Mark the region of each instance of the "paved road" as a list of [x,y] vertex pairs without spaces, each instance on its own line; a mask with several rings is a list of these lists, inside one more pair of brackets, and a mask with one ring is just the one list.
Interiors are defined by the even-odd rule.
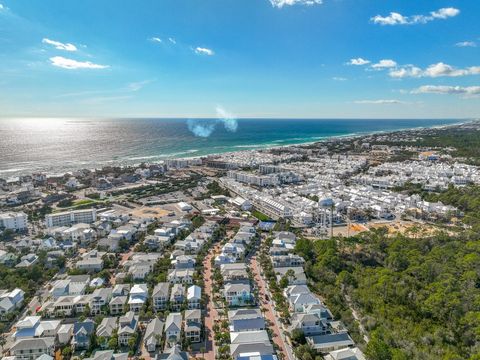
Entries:
[[277,345],[282,353],[285,354],[287,360],[293,360],[294,358],[292,351],[290,347],[286,342],[277,317],[274,313],[272,306],[271,301],[268,301],[265,305],[265,294],[267,293],[265,281],[260,275],[259,266],[257,261],[256,256],[252,256],[250,260],[250,266],[254,275],[254,279],[257,284],[259,290],[259,294],[260,300],[262,304],[260,305],[267,309],[264,315],[270,322],[272,324],[271,329],[274,335],[273,338],[274,343]]
[[[219,250],[221,244],[217,244],[210,250],[209,254],[205,257],[204,262],[204,290],[208,297],[208,303],[207,303],[204,321],[205,327],[205,347],[206,351],[202,356],[207,360],[215,360],[215,348],[213,336],[214,336],[213,327],[215,321],[218,317],[218,313],[214,307],[212,291],[212,281],[211,277],[213,273],[213,270],[211,264],[211,259],[215,257]],[[201,357],[202,355],[200,352],[195,355]]]

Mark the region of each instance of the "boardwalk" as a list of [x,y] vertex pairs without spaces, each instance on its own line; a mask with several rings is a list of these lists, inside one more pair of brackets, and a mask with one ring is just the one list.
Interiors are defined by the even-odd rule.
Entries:
[[294,359],[291,348],[286,342],[282,333],[279,322],[277,318],[274,313],[272,306],[271,301],[265,301],[265,294],[267,293],[265,281],[260,275],[259,266],[255,256],[252,256],[250,263],[250,267],[253,273],[255,281],[258,287],[260,300],[262,304],[261,306],[265,307],[267,310],[264,315],[267,320],[272,324],[271,329],[274,335],[273,338],[274,343],[278,346],[280,352],[284,354],[286,360],[292,360]]

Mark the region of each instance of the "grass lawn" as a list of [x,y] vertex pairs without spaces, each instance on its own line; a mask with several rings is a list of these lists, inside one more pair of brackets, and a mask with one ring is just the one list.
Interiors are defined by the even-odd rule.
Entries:
[[271,220],[271,218],[265,214],[257,210],[254,210],[251,214],[259,220],[262,221],[266,221]]

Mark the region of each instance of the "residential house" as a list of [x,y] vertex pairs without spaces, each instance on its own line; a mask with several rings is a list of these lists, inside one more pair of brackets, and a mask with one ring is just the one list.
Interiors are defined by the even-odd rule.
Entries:
[[36,254],[30,253],[20,258],[20,262],[14,267],[19,268],[24,268],[29,267],[37,263],[38,261],[38,257]]
[[247,281],[242,283],[228,283],[224,285],[224,296],[229,306],[244,306],[252,303],[253,298],[251,292],[250,284]]
[[181,351],[181,349],[179,345],[176,344],[170,348],[163,353],[157,355],[157,356],[156,360],[188,360],[189,356],[187,352]]
[[240,308],[241,309],[231,310],[228,312],[229,324],[229,328],[230,332],[256,331],[265,329],[265,321],[260,309],[256,308],[252,309]]
[[136,281],[140,280],[144,280],[151,271],[153,267],[151,263],[147,262],[139,262],[141,263],[136,263],[132,265],[128,268],[128,274],[130,274],[131,275],[133,280]]
[[123,316],[119,318],[118,333],[118,340],[119,346],[127,346],[130,339],[135,336],[138,326],[138,317],[133,311],[129,311]]
[[187,298],[188,308],[191,309],[199,309],[201,306],[202,295],[202,291],[200,287],[196,285],[191,285],[187,290]]
[[95,328],[95,324],[92,320],[88,319],[82,322],[78,321],[74,323],[73,332],[73,337],[71,343],[72,347],[75,351],[80,350],[89,349],[91,342],[91,337],[94,332]]
[[168,304],[169,296],[169,290],[170,284],[165,282],[161,282],[163,283],[158,283],[154,288],[152,294],[153,303],[153,307],[155,311],[161,311],[166,309]]
[[104,317],[101,322],[97,328],[96,333],[97,339],[99,338],[103,338],[105,342],[99,344],[102,348],[106,348],[108,346],[108,342],[117,328],[117,320],[119,320],[115,317]]
[[327,354],[324,358],[326,360],[366,360],[366,358],[360,349],[356,347],[352,348],[348,348],[337,350],[332,351]]
[[122,296],[118,296],[112,297],[109,303],[110,314],[113,315],[119,315],[125,313],[126,309],[126,305],[128,298],[128,296],[120,295]]
[[184,332],[186,339],[192,343],[196,343],[201,341],[201,327],[202,329],[201,320],[201,311],[197,309],[193,310],[185,310],[185,323]]
[[179,255],[181,256],[177,256],[173,261],[172,259],[172,264],[175,268],[176,269],[185,269],[189,268],[190,269],[195,267],[196,262],[194,257],[187,255]]
[[163,335],[164,326],[164,322],[163,322],[156,317],[154,317],[147,325],[143,339],[145,347],[149,352],[154,352],[159,344],[160,346],[160,341]]
[[268,333],[264,330],[258,330],[260,331],[231,332],[230,335],[231,343],[230,348],[230,352],[232,359],[237,359],[240,354],[250,353],[254,353],[258,356],[259,355],[270,355],[274,354],[274,350],[272,345],[269,339]]
[[278,282],[288,273],[292,273],[293,271],[293,275],[290,275],[287,277],[289,285],[306,285],[307,283],[306,275],[305,275],[303,267],[282,267],[278,268],[273,269],[277,275],[277,280]]
[[17,360],[35,360],[44,354],[52,356],[54,355],[55,337],[45,337],[43,338],[24,338],[16,340],[14,344],[10,348],[10,354]]
[[0,318],[4,318],[6,314],[13,312],[15,309],[19,309],[23,305],[24,299],[24,291],[16,287],[13,291],[0,290]]
[[307,343],[311,345],[317,352],[322,353],[327,353],[333,351],[347,348],[351,347],[355,345],[353,341],[347,332],[341,333],[336,333],[324,335],[319,335],[306,337]]
[[320,301],[309,289],[306,285],[293,285],[287,287],[284,291],[284,295],[285,295],[289,303],[291,309],[295,312],[302,313],[302,312],[315,313],[323,311],[325,307],[317,308],[322,305]]
[[70,343],[71,339],[73,335],[73,329],[74,325],[72,324],[62,324],[59,329],[57,333],[57,341],[60,346],[64,346]]
[[290,254],[284,255],[279,255],[273,256],[271,257],[272,263],[274,268],[293,267],[301,267],[305,264],[305,260],[300,256],[295,254],[288,253]]
[[179,284],[174,284],[171,290],[170,299],[170,306],[173,311],[180,311],[185,301],[185,288],[183,285]]
[[123,296],[128,296],[131,286],[130,284],[116,284],[113,289],[112,292],[112,297]]
[[166,341],[171,344],[175,344],[181,340],[182,320],[182,314],[177,312],[169,314],[166,319],[165,326],[165,331]]
[[56,337],[59,329],[61,325],[61,321],[57,320],[51,320],[41,321],[41,316],[28,316],[23,319],[17,322],[14,326],[16,330],[13,336],[14,340],[21,338],[38,337]]
[[168,281],[172,284],[192,284],[193,281],[194,269],[171,269],[168,274]]
[[129,306],[131,311],[138,314],[144,305],[147,299],[148,295],[148,288],[146,284],[136,284],[131,288],[128,303]]
[[112,288],[97,288],[92,292],[90,299],[90,307],[91,315],[97,315],[105,313],[105,308],[108,307],[110,299],[112,298]]
[[292,317],[290,331],[297,329],[302,330],[305,336],[320,335],[324,335],[328,333],[328,326],[326,321],[321,319],[318,314],[300,313],[295,313]]
[[116,353],[115,354],[113,350],[97,350],[91,357],[83,359],[86,360],[128,360],[130,354],[126,353]]

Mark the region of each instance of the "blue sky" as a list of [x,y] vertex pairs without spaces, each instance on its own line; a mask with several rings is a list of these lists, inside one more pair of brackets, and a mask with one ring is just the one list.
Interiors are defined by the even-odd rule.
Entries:
[[379,0],[161,0],[154,1],[98,0],[67,1],[63,0],[0,0],[0,116],[39,117],[69,116],[128,117],[214,117],[219,106],[237,117],[388,118],[467,118],[480,116],[480,1],[472,0],[427,1]]

